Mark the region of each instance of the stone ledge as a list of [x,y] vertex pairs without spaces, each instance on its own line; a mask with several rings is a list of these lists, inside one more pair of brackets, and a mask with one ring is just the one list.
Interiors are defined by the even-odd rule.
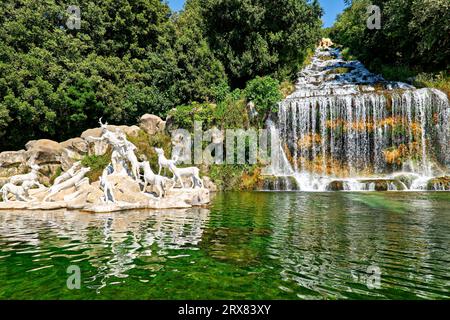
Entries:
[[106,213],[111,212],[131,210],[152,209],[156,210],[165,209],[183,209],[198,206],[204,206],[210,202],[210,194],[208,189],[201,188],[195,189],[173,189],[168,191],[166,197],[162,198],[157,198],[150,194],[146,194],[149,199],[145,202],[139,202],[133,203],[121,201],[116,203],[104,204],[97,203],[93,204],[86,203],[84,204],[68,201],[43,202],[37,201],[28,202],[16,201],[0,202],[0,210],[54,210],[61,209],[85,211],[92,213]]

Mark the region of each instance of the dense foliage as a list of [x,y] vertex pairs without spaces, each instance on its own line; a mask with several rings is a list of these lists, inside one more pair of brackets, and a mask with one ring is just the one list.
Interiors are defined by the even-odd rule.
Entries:
[[[446,0],[355,0],[347,1],[350,5],[339,17],[330,33],[334,41],[346,47],[371,68],[376,69],[385,64],[407,66],[426,71],[437,71],[449,68],[450,48],[450,2]],[[370,3],[379,6],[381,10],[381,28],[370,30],[366,25],[366,21],[369,16],[367,7]]]
[[0,150],[21,148],[29,139],[48,138],[62,140],[79,135],[84,129],[97,126],[97,119],[102,115],[112,123],[132,124],[141,114],[150,113],[165,116],[169,110],[178,105],[189,105],[194,102],[217,102],[225,100],[230,91],[256,76],[293,74],[308,47],[314,44],[320,32],[320,9],[316,3],[308,4],[306,0],[256,1],[238,0],[188,0],[182,13],[172,13],[164,0],[74,0],[69,3],[81,8],[81,25],[79,29],[70,28],[66,23],[68,18],[67,3],[59,0],[2,0],[0,7]]
[[189,0],[200,3],[201,12],[203,19],[205,34],[214,53],[223,62],[230,80],[233,86],[243,87],[245,82],[257,76],[272,75],[281,78],[295,74],[294,71],[298,68],[306,54],[306,49],[313,46],[320,37],[321,19],[322,10],[316,0],[311,3],[305,0],[279,0],[275,1],[259,0],[246,1],[234,0]]
[[[275,79],[269,76],[264,77],[258,77],[248,82],[246,87],[242,90],[236,89],[230,92],[229,87],[221,88],[220,94],[221,98],[216,100],[216,103],[202,103],[194,102],[190,104],[177,106],[169,112],[168,125],[172,128],[180,128],[190,130],[194,129],[194,121],[201,121],[204,131],[214,126],[220,129],[230,129],[241,128],[245,129],[251,126],[257,128],[263,127],[265,118],[272,112],[277,112],[277,104],[283,97],[281,84]],[[256,112],[251,119],[248,115],[253,113],[248,102],[253,102]]]

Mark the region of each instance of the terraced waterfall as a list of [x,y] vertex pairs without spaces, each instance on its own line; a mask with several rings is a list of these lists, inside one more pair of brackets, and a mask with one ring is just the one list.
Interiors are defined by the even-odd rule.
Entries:
[[266,181],[265,189],[285,190],[330,191],[348,190],[352,191],[373,190],[381,191],[396,190],[450,190],[449,170],[450,166],[449,125],[450,108],[447,94],[435,89],[419,89],[404,83],[387,81],[380,76],[371,73],[358,61],[345,61],[337,49],[317,50],[310,65],[301,71],[296,87],[296,91],[280,103],[277,118],[272,120],[278,129],[281,143],[281,165],[271,169],[275,179]]

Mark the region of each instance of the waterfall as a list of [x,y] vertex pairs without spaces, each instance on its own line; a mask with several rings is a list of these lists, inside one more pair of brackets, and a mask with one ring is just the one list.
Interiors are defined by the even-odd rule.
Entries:
[[[450,166],[449,126],[450,106],[446,94],[438,90],[426,88],[418,89],[405,83],[385,81],[381,76],[370,73],[359,61],[344,61],[339,51],[335,49],[317,50],[310,65],[300,72],[295,92],[279,104],[276,126],[279,133],[279,163],[271,166],[283,165],[272,169],[273,176],[293,176],[300,190],[314,191],[337,190],[424,190],[432,178],[446,175]],[[447,188],[437,183],[439,191]],[[275,129],[275,125],[271,122],[268,128]]]

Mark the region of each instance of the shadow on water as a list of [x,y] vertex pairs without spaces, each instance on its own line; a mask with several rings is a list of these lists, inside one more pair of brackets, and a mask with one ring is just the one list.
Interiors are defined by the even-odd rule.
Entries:
[[[345,193],[219,193],[210,208],[200,208],[185,210],[141,211],[96,215],[65,211],[47,212],[0,212],[0,298],[53,299],[57,298],[106,299],[283,299],[450,298],[450,278],[447,271],[450,264],[449,246],[450,242],[450,194],[446,193]],[[80,266],[82,283],[81,290],[68,290],[67,285],[67,268],[70,264]],[[373,267],[380,271],[380,288],[370,286]]]

